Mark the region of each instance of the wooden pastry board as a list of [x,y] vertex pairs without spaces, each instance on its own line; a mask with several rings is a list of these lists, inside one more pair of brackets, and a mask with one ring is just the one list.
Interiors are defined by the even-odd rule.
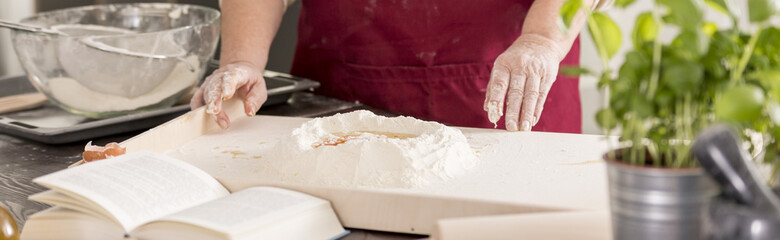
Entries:
[[166,153],[204,169],[233,191],[256,185],[272,185],[299,191],[330,200],[344,226],[354,228],[418,234],[429,234],[436,220],[445,218],[505,214],[592,210],[608,210],[608,198],[605,165],[600,156],[608,149],[607,140],[604,136],[530,132],[511,132],[489,129],[461,128],[481,161],[467,176],[419,189],[369,188],[365,187],[345,188],[300,185],[266,181],[256,171],[264,162],[263,155],[282,137],[309,119],[303,118],[257,116],[249,118],[242,113],[240,102],[230,100],[225,108],[233,120],[231,128],[225,131],[218,129],[212,118],[200,108],[121,143],[130,151],[147,150]]

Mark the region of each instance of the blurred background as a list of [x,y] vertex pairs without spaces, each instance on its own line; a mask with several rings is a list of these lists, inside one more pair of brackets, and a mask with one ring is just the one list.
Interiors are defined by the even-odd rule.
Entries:
[[[13,20],[19,20],[38,12],[70,7],[98,4],[136,2],[171,2],[195,4],[218,8],[218,0],[179,0],[157,1],[106,0],[0,0],[0,19]],[[300,0],[290,6],[285,14],[282,24],[271,48],[267,69],[282,72],[288,72],[292,61],[296,38],[296,29],[300,7]],[[582,102],[583,133],[594,134],[602,133],[594,121],[594,114],[602,105],[603,96],[596,88],[596,78],[582,76],[580,85]],[[607,13],[613,17],[623,30],[624,39],[622,48],[624,53],[630,44],[630,30],[633,26],[635,17],[642,12],[649,11],[652,7],[649,0],[637,0],[637,3],[626,9],[610,9]],[[16,76],[24,74],[11,46],[8,29],[0,29],[0,77],[7,76]],[[581,39],[581,62],[584,66],[594,70],[600,70],[599,61],[594,46],[587,35],[587,31],[583,31]],[[711,11],[706,14],[707,20],[720,24],[730,24],[727,19],[723,16]],[[619,66],[623,61],[622,54],[618,53],[611,63],[613,67]],[[737,1],[744,10],[745,1]]]
[[[39,12],[72,7],[99,4],[144,2],[164,2],[194,4],[219,9],[219,0],[163,0],[151,1],[147,0],[143,1],[135,0],[20,0],[0,0],[0,19],[17,21],[24,18]],[[282,72],[288,72],[292,62],[293,54],[296,41],[296,29],[300,7],[300,2],[296,1],[286,12],[278,33],[271,48],[267,69]],[[0,77],[7,76],[14,76],[23,75],[24,71],[18,62],[12,47],[8,29],[0,28]],[[216,57],[220,56],[217,52]]]

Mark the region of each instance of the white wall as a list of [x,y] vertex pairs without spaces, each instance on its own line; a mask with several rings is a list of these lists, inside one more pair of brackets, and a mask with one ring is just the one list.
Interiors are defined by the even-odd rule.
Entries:
[[[7,76],[22,75],[24,72],[19,63],[11,44],[10,33],[8,29],[0,28],[0,77]],[[34,14],[35,6],[35,1],[29,0],[0,0],[0,19],[15,21],[17,21],[23,18]]]
[[[624,62],[624,55],[632,46],[630,35],[636,18],[640,14],[647,11],[651,11],[653,0],[638,0],[627,9],[612,8],[605,11],[605,13],[612,17],[621,29],[623,36],[623,42],[619,51],[615,56],[610,63],[612,69],[618,69],[620,65]],[[601,134],[602,130],[597,125],[594,118],[596,111],[602,107],[604,102],[604,96],[597,88],[597,80],[593,77],[582,76],[580,80],[581,102],[582,100],[583,133],[594,134]],[[582,66],[600,73],[601,68],[600,61],[592,41],[586,29],[581,32],[581,52],[580,61]],[[727,27],[732,25],[726,16],[713,10],[708,10],[705,14],[705,19],[720,26]],[[675,34],[674,29],[666,29],[661,36],[662,40],[669,41]],[[746,16],[746,1],[736,0],[737,5],[741,8],[743,16]],[[742,29],[746,29],[749,25],[747,21],[743,21],[739,23]],[[780,21],[774,21],[775,25]]]

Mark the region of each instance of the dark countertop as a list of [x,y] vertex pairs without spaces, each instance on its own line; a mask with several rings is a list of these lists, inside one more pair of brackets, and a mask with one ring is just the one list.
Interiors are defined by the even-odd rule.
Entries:
[[[47,190],[43,187],[32,183],[32,179],[65,168],[69,165],[81,159],[81,154],[86,141],[82,141],[66,144],[52,145],[44,144],[0,133],[0,204],[7,206],[21,228],[25,221],[30,215],[48,207],[47,205],[27,200],[29,195]],[[297,93],[285,104],[273,106],[261,109],[258,114],[265,115],[310,117],[325,116],[362,109],[370,110],[378,114],[390,116],[394,114],[355,103],[348,102],[307,93]],[[359,230],[353,230],[351,234],[344,239],[412,239],[418,238],[422,236],[378,232]],[[135,131],[120,134],[92,139],[93,143],[97,145],[103,145],[110,142],[121,142],[144,131]]]

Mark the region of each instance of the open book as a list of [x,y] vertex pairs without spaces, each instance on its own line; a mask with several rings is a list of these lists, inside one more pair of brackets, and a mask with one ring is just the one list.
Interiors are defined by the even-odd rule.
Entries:
[[329,202],[306,194],[273,187],[253,187],[230,194],[219,182],[200,169],[184,162],[164,155],[148,152],[135,152],[108,160],[99,161],[36,178],[34,182],[52,189],[30,196],[31,200],[54,205],[53,207],[35,214],[28,219],[22,231],[22,239],[120,239],[124,238],[141,239],[336,239],[346,234]]

